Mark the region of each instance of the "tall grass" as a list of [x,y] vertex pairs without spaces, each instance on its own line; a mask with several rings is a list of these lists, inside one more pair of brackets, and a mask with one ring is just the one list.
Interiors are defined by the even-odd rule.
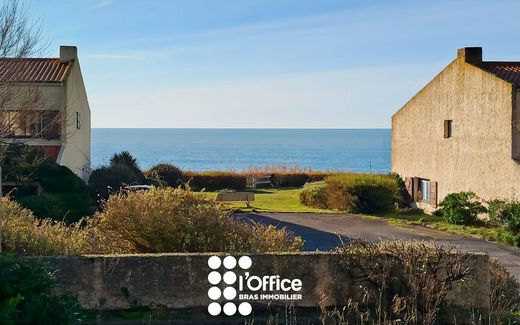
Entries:
[[2,196],[0,200],[0,230],[2,233],[2,245],[4,250],[22,254],[33,255],[70,254],[93,253],[93,229],[90,224],[82,225],[82,221],[69,225],[49,219],[39,219],[34,216],[30,210],[23,208],[17,203]]
[[286,230],[254,223],[245,223],[231,217],[228,210],[225,206],[208,199],[203,195],[180,189],[164,188],[141,192],[123,193],[111,196],[104,204],[102,212],[98,212],[94,217],[68,226],[63,223],[46,219],[40,220],[34,217],[31,212],[5,197],[0,200],[1,217],[0,224],[3,237],[3,245],[6,250],[31,255],[62,254],[150,253],[169,252],[215,252],[219,251],[234,252],[294,251],[300,249],[303,243],[301,239],[290,234]]
[[335,182],[340,183],[346,186],[382,186],[394,189],[398,189],[395,180],[386,174],[380,174],[358,173],[341,173],[333,175],[327,177],[326,182],[330,183]]

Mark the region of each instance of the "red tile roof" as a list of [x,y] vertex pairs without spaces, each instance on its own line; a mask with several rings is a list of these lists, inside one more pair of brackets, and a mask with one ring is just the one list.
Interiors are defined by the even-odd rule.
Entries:
[[58,83],[63,81],[67,74],[70,62],[62,63],[59,58],[0,58],[0,82],[31,82],[42,83]]
[[496,62],[487,61],[483,62],[483,68],[494,74],[500,78],[509,82],[516,85],[520,86],[520,62]]

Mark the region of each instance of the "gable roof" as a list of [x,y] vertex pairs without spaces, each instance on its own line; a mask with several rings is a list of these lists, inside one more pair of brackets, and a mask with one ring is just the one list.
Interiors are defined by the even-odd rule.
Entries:
[[520,86],[520,62],[510,62],[488,61],[482,62],[482,67],[486,70],[494,74],[498,77],[504,80],[517,86]]
[[59,58],[0,58],[0,82],[27,83],[60,83],[65,79],[69,69],[71,62],[61,62]]

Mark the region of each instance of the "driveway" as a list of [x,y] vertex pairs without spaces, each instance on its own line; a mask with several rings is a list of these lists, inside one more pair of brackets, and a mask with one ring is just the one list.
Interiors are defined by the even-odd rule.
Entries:
[[284,227],[298,235],[305,241],[304,250],[328,250],[340,245],[342,240],[347,241],[354,239],[362,239],[367,241],[390,240],[420,240],[433,241],[445,246],[455,246],[464,251],[482,252],[496,258],[514,275],[520,279],[520,249],[475,238],[452,234],[422,226],[410,225],[398,225],[390,224],[383,219],[375,219],[346,214],[287,213],[237,213],[236,217],[249,219],[266,224],[270,224],[279,227]]

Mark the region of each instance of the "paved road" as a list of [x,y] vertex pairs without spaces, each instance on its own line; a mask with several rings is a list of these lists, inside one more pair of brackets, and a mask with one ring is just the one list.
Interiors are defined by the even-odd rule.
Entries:
[[394,239],[401,240],[421,240],[434,241],[442,245],[455,246],[464,251],[482,252],[497,258],[510,272],[520,279],[520,249],[475,238],[451,234],[421,226],[409,225],[392,225],[381,219],[375,219],[346,214],[285,213],[264,213],[260,214],[247,213],[236,215],[240,218],[248,218],[262,223],[275,225],[279,227],[284,227],[305,239],[304,250],[326,250],[331,249],[341,244],[341,240],[361,239],[371,241]]

